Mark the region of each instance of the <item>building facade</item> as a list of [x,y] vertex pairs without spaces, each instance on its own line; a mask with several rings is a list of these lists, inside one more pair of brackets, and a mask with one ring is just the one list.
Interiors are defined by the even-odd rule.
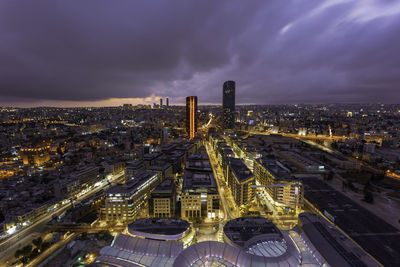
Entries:
[[151,193],[148,204],[149,210],[149,215],[152,217],[175,217],[176,195],[176,188],[174,180],[172,178],[168,178],[156,187]]
[[160,179],[158,174],[154,172],[142,171],[135,175],[133,178],[122,185],[115,185],[106,192],[103,208],[103,218],[107,221],[132,221],[141,209],[144,204],[146,203],[151,192],[159,183]]
[[198,101],[197,100],[197,96],[188,96],[186,99],[186,131],[189,138],[192,139],[194,138],[197,131],[198,116],[197,113],[197,105]]
[[230,188],[234,199],[237,206],[241,207],[240,206],[248,204],[254,199],[255,192],[255,188],[250,186],[255,184],[255,178],[252,172],[248,168],[245,164],[243,160],[238,158],[228,158],[227,175],[228,185]]
[[261,159],[254,160],[254,172],[257,185],[266,186],[263,190],[263,192],[267,193],[269,198],[273,200],[273,204],[275,207],[285,209],[291,211],[297,211],[303,207],[304,190],[301,181],[291,176],[290,172],[279,162],[273,160]]
[[49,161],[50,161],[50,153],[49,155],[50,150],[50,146],[42,146],[44,147],[25,148],[21,148],[20,152],[23,162],[24,165],[31,165],[40,166]]
[[233,129],[234,127],[235,102],[235,82],[233,81],[226,81],[223,85],[223,123],[224,129]]
[[189,218],[193,217],[214,219],[219,218],[220,202],[217,185],[214,177],[207,153],[203,152],[196,152],[189,157],[186,163],[181,198],[181,218]]

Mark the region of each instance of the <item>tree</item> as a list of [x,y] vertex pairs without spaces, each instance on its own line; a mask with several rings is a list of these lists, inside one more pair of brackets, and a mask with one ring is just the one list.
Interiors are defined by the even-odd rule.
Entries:
[[27,245],[25,246],[21,249],[22,253],[22,255],[26,257],[27,256],[32,252],[32,245]]
[[371,191],[367,190],[365,191],[364,192],[364,197],[363,201],[364,201],[368,203],[373,203],[373,195]]
[[43,243],[43,241],[41,237],[37,237],[39,238],[33,239],[32,243],[39,249],[41,249],[41,247]]
[[14,257],[18,259],[19,259],[22,254],[22,253],[21,249],[19,249],[15,252]]
[[40,253],[38,248],[34,248],[36,249],[32,249],[34,250],[30,253],[29,258],[33,259],[33,258],[37,257]]
[[42,247],[42,251],[44,251],[48,248],[49,248],[51,244],[48,242],[43,242],[42,246],[40,247]]
[[4,213],[3,215],[2,211],[0,211],[0,222],[3,222],[5,220]]

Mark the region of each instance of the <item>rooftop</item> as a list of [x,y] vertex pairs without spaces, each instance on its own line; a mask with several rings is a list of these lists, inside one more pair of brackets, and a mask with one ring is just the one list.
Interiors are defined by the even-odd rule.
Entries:
[[216,188],[217,186],[212,172],[194,172],[186,170],[185,169],[183,185],[183,190],[197,189],[202,188]]
[[173,179],[171,178],[167,178],[152,191],[152,195],[154,193],[172,193],[174,191],[175,187],[175,183]]
[[225,224],[224,229],[224,233],[229,239],[233,243],[240,247],[244,247],[245,243],[249,240],[259,235],[264,235],[268,234],[272,237],[276,237],[282,239],[282,236],[279,230],[273,223],[266,219],[262,217],[241,217],[229,221]]
[[125,184],[119,185],[115,185],[110,188],[106,191],[106,195],[119,194],[131,194],[135,192],[146,182],[158,174],[148,171],[142,171],[134,175],[132,179],[128,180]]
[[239,182],[243,182],[248,180],[254,177],[254,175],[248,168],[245,164],[243,160],[238,158],[229,158],[229,168],[231,169],[238,180]]
[[256,160],[259,163],[273,175],[274,175],[276,179],[291,179],[291,174],[290,170],[286,168],[283,164],[278,161],[265,158],[260,158]]

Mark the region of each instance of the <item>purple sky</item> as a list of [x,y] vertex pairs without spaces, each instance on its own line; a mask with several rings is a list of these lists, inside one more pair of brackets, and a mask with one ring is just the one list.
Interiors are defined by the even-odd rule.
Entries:
[[0,105],[34,106],[39,105],[115,105],[123,103],[158,102],[158,97],[170,97],[171,104],[182,103],[185,95],[198,95],[200,103],[222,103],[222,82],[231,79],[237,83],[236,95],[237,103],[277,104],[282,103],[380,102],[387,103],[400,103],[400,0],[320,0],[204,1],[176,0],[144,1],[75,1],[49,0],[21,1],[5,0],[0,2]]

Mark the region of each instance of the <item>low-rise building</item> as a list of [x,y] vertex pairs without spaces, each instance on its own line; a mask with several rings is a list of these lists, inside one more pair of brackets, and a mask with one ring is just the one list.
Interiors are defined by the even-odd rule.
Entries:
[[200,154],[197,153],[189,157],[186,166],[184,176],[181,199],[181,217],[185,218],[196,217],[219,218],[220,202],[217,185],[215,180],[213,174],[207,154],[201,151]]
[[50,153],[49,155],[50,150],[50,146],[43,146],[41,147],[31,147],[21,148],[20,153],[21,156],[23,160],[24,165],[31,165],[40,166],[49,161],[50,161]]
[[125,167],[125,174],[128,180],[129,179],[135,175],[139,172],[145,170],[145,164],[143,161],[139,160],[128,161]]
[[143,171],[135,175],[132,179],[121,185],[115,185],[107,190],[104,202],[103,211],[103,218],[108,221],[132,221],[143,206],[147,201],[151,191],[160,183],[160,177],[156,172]]
[[290,171],[279,162],[278,161],[262,158],[254,161],[254,172],[257,186],[265,186],[265,188],[261,191],[268,194],[266,196],[272,200],[272,203],[275,207],[280,208],[287,212],[292,211],[297,211],[303,207],[303,202],[304,196],[303,185],[301,181],[291,175]]
[[151,193],[148,204],[149,208],[149,215],[153,217],[175,217],[176,195],[176,188],[174,180],[172,178],[168,178],[156,187]]

